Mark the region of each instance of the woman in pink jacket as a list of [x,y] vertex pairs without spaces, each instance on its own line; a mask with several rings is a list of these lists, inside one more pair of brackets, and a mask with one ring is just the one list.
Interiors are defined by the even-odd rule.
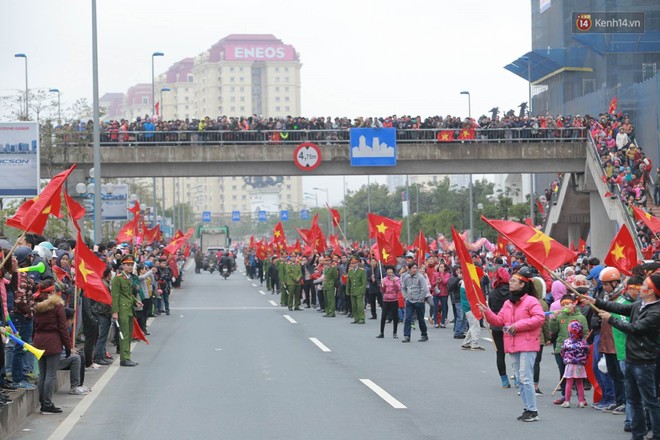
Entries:
[[531,422],[539,420],[533,381],[533,369],[540,342],[540,330],[545,318],[544,312],[534,293],[533,276],[531,270],[527,267],[523,267],[509,280],[510,299],[506,301],[497,315],[483,304],[479,304],[479,308],[484,314],[489,324],[503,328],[504,334],[504,346],[505,352],[510,354],[513,360],[513,368],[519,373],[520,393],[524,406],[523,414],[517,419],[526,422]]
[[393,321],[393,338],[397,339],[398,315],[398,299],[401,294],[401,282],[399,278],[394,275],[394,269],[391,267],[387,267],[386,272],[386,276],[381,283],[381,291],[383,295],[382,311],[380,325],[380,333],[376,338],[384,338],[384,331],[386,320],[391,313]]

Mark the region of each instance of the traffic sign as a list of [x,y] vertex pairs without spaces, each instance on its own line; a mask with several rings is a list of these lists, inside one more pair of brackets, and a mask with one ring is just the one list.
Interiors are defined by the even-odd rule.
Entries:
[[240,211],[232,211],[232,221],[235,222],[239,222],[240,220]]
[[281,210],[280,215],[280,220],[283,221],[288,221],[289,217],[289,215],[288,210]]
[[261,211],[258,211],[258,221],[261,222],[266,222],[267,220],[267,212],[263,210],[259,210]]
[[320,165],[322,156],[320,148],[316,144],[309,142],[305,142],[298,145],[294,152],[294,164],[300,169],[304,171],[311,171],[315,169]]
[[301,219],[304,220],[309,220],[310,216],[310,211],[306,209],[302,209],[301,212]]
[[203,211],[202,216],[202,222],[205,223],[210,223],[211,221],[211,211]]

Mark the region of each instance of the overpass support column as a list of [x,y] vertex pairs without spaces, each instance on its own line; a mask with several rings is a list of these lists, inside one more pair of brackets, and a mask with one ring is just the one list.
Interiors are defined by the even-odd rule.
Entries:
[[609,216],[605,208],[604,201],[601,195],[597,192],[590,192],[590,223],[591,251],[592,256],[598,257],[602,262],[610,246],[610,238],[615,236],[616,230],[616,222],[609,220]]
[[572,242],[577,248],[579,241],[581,238],[586,240],[586,237],[582,237],[581,234],[583,229],[583,225],[579,224],[572,223],[572,224],[567,225],[568,239],[567,247],[568,245],[569,247]]

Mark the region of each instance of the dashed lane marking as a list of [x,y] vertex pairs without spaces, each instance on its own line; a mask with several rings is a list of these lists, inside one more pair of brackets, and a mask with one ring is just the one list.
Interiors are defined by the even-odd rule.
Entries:
[[308,339],[324,352],[331,352],[331,350],[324,344],[316,338],[312,337],[311,337]]
[[360,379],[361,382],[389,404],[396,409],[406,409],[407,407],[400,402],[382,388],[369,379]]
[[291,316],[287,315],[283,315],[284,318],[288,321],[293,324],[295,324],[298,322],[294,320]]

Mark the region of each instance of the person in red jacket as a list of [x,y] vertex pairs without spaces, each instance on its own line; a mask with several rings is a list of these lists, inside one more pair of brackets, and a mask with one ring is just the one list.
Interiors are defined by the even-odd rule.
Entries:
[[61,408],[55,406],[51,400],[55,389],[56,375],[60,365],[60,358],[63,346],[65,349],[67,358],[72,354],[72,343],[68,332],[63,300],[55,291],[55,287],[51,279],[43,282],[35,296],[34,334],[33,345],[37,348],[45,351],[39,361],[39,371],[38,388],[42,414],[54,414],[62,412]]
[[539,420],[533,381],[533,369],[536,357],[540,344],[540,329],[544,322],[545,316],[544,312],[534,293],[533,275],[530,269],[524,265],[509,281],[510,297],[504,304],[497,315],[481,302],[478,306],[491,326],[502,327],[504,334],[504,346],[505,352],[510,354],[513,360],[513,368],[518,371],[520,393],[524,406],[523,414],[517,419],[526,422],[531,422]]

